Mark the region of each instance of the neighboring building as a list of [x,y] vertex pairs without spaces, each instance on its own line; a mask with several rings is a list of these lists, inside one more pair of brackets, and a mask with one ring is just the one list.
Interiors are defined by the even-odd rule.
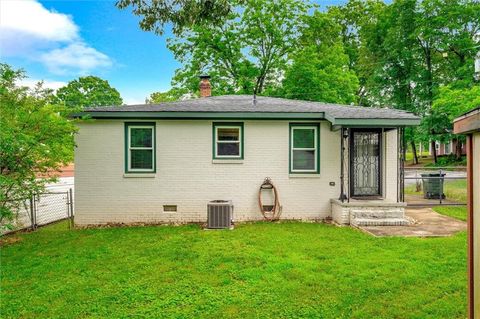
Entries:
[[232,200],[234,205],[234,220],[239,221],[263,219],[258,204],[259,185],[269,176],[278,190],[283,219],[298,219],[321,220],[332,218],[338,223],[393,225],[408,223],[404,217],[403,186],[402,136],[404,126],[419,125],[419,118],[408,112],[385,108],[368,108],[274,98],[241,95],[209,97],[209,82],[203,78],[201,89],[203,98],[158,104],[91,108],[78,115],[89,115],[93,120],[81,121],[76,139],[75,170],[76,224],[195,222],[204,222],[207,217],[206,208],[209,201],[219,199]]
[[[455,152],[457,145],[458,141],[456,140],[451,140],[450,142],[446,143],[442,143],[437,141],[435,144],[436,146],[436,152],[437,156],[442,156],[446,155],[455,154]],[[462,144],[461,147],[462,151],[462,155],[466,155],[466,148],[464,144]],[[430,142],[429,144],[429,152],[431,156],[433,155],[432,146]]]
[[454,134],[466,134],[467,138],[466,146],[467,152],[467,194],[468,250],[469,293],[469,318],[480,319],[480,106],[454,120]]

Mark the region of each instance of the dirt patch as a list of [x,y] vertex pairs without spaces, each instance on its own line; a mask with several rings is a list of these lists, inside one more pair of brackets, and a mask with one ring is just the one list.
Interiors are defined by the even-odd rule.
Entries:
[[408,208],[406,211],[406,216],[416,221],[411,225],[405,226],[361,226],[360,229],[368,233],[379,237],[390,236],[413,237],[441,237],[450,236],[460,231],[464,231],[468,228],[466,223],[457,219],[442,215],[435,212],[430,208]]
[[19,242],[23,240],[24,239],[18,236],[12,235],[8,236],[7,234],[7,236],[0,238],[0,247],[2,247],[8,245],[12,245]]

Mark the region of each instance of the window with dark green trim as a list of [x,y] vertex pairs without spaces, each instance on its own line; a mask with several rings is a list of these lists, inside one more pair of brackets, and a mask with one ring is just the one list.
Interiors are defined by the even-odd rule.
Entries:
[[156,168],[155,157],[155,123],[139,122],[134,123],[125,123],[125,171],[128,173],[154,173]]
[[244,141],[243,134],[243,123],[221,122],[213,122],[213,159],[243,159],[244,146],[243,145]]
[[289,157],[290,161],[290,173],[319,173],[319,124],[317,123],[309,124],[311,123],[290,123],[290,143],[289,141],[290,151]]

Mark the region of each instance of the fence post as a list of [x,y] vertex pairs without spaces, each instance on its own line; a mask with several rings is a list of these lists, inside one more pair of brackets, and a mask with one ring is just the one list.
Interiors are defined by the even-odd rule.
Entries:
[[30,215],[31,225],[31,229],[34,230],[34,196],[33,194],[30,198]]
[[37,227],[37,195],[35,194],[33,194],[33,223],[32,228],[34,231]]
[[440,181],[439,179],[440,185],[440,197],[439,195],[440,201],[440,205],[442,204],[443,194],[444,182],[444,178],[442,176],[442,169],[440,169],[439,171],[439,175]]
[[73,228],[74,226],[74,218],[73,201],[73,195],[72,188],[70,188],[69,191],[69,201],[70,215],[70,228]]

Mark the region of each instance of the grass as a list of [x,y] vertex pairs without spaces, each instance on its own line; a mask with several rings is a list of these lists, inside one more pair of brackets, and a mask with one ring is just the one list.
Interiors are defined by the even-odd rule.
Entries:
[[[444,182],[444,193],[447,200],[453,201],[461,203],[466,203],[467,190],[466,180],[465,179],[461,180],[450,180]],[[405,187],[405,194],[416,195],[423,196],[423,190],[416,192],[416,185],[412,184]]]
[[[423,151],[420,155],[420,152],[417,152],[417,155],[419,159],[426,158],[430,157],[430,155],[429,151]],[[408,150],[405,154],[405,159],[408,161],[412,161],[414,157],[413,154],[413,152],[409,151]]]
[[459,219],[459,220],[466,221],[467,219],[467,208],[464,206],[460,207],[456,206],[437,206],[439,207],[434,207],[433,210],[440,214],[448,216]]
[[1,279],[0,306],[3,318],[117,318],[136,317],[179,318],[466,318],[466,236],[463,232],[448,238],[376,238],[351,228],[341,228],[324,224],[291,222],[278,224],[258,223],[238,225],[234,231],[205,231],[194,225],[175,227],[135,227],[74,230],[66,230],[64,225],[47,227],[33,233],[20,234],[1,249],[2,274]]

